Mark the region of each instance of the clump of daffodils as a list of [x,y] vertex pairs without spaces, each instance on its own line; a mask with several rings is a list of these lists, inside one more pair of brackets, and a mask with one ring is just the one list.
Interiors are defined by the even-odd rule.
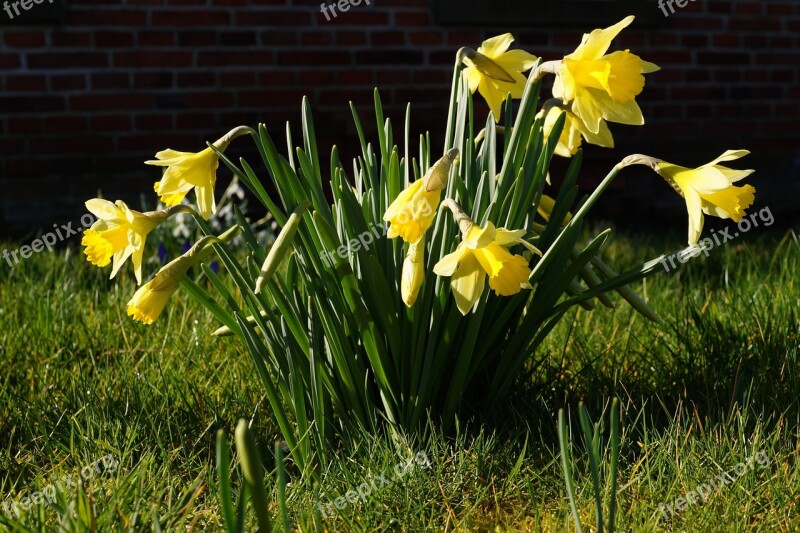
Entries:
[[[311,472],[327,448],[362,432],[383,428],[395,437],[424,430],[427,416],[451,427],[466,397],[473,406],[498,405],[540,354],[538,347],[562,317],[580,308],[614,307],[614,292],[649,320],[661,320],[630,285],[661,269],[659,258],[619,274],[601,259],[610,229],[583,243],[585,217],[623,168],[642,163],[660,175],[687,201],[690,245],[699,241],[705,215],[740,220],[754,201],[754,187],[736,184],[753,172],[721,165],[747,155],[745,150],[728,151],[710,163],[693,169],[641,154],[621,158],[589,196],[576,203],[583,143],[613,149],[613,124],[643,125],[645,120],[636,99],[643,94],[647,77],[659,68],[627,50],[611,51],[614,39],[635,20],[629,16],[613,26],[588,32],[572,54],[545,63],[527,51],[510,48],[515,38],[508,32],[457,52],[443,147],[433,147],[427,135],[412,143],[410,113],[406,118],[404,144],[399,147],[376,90],[374,118],[379,127],[377,143],[367,143],[357,109],[352,108],[362,150],[352,165],[343,164],[335,147],[328,159],[318,151],[310,105],[304,99],[299,147],[287,127],[287,143],[276,143],[266,125],[238,127],[198,152],[160,151],[147,164],[165,168],[153,186],[165,208],[142,214],[121,203],[95,199],[86,205],[99,219],[83,238],[87,260],[101,268],[113,262],[112,278],[131,257],[139,288],[128,303],[128,314],[136,321],[151,325],[163,314],[174,292],[181,286],[221,323],[214,335],[235,335],[249,352],[281,431],[300,470]],[[260,244],[251,224],[236,210],[232,229],[216,237],[207,221],[216,211],[215,188],[221,161],[282,228],[269,249]],[[176,213],[190,214],[205,236],[141,285],[147,235]],[[249,134],[262,157],[260,166],[222,156],[234,139]],[[549,163],[555,154],[572,160],[559,188],[549,191]],[[554,75],[552,96],[539,105],[540,79]],[[230,280],[202,264],[214,252]],[[244,250],[231,251],[226,244],[234,232],[241,232]],[[475,92],[488,103],[488,116],[472,105]]]

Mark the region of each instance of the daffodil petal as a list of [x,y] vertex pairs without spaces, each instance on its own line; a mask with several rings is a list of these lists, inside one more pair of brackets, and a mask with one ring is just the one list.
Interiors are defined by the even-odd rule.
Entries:
[[102,220],[114,220],[120,218],[119,210],[115,204],[107,200],[97,198],[86,201],[85,205],[88,211],[97,217]]
[[466,253],[462,259],[458,269],[454,274],[451,281],[451,290],[454,296],[458,308],[462,315],[467,315],[480,297],[484,288],[486,275],[479,263],[472,253]]
[[448,277],[453,275],[457,269],[460,262],[467,250],[463,243],[460,243],[455,251],[442,257],[438,263],[434,266],[433,271],[436,275]]
[[693,245],[697,244],[703,228],[703,217],[701,199],[698,193],[691,189],[684,189],[684,194],[687,205],[687,210],[689,215],[688,244]]
[[728,150],[718,157],[712,161],[702,166],[712,166],[716,165],[721,162],[725,162],[729,161],[736,160],[750,154],[750,151],[742,149],[738,150]]
[[484,41],[477,51],[482,54],[492,59],[496,58],[505,52],[514,40],[513,36],[510,32],[490,38]]
[[577,59],[597,59],[605,55],[611,43],[623,29],[630,25],[634,20],[635,16],[628,16],[616,24],[604,29],[596,29],[588,34],[584,34],[581,43],[575,51],[567,57]]
[[537,57],[521,49],[513,49],[515,50],[510,50],[492,59],[505,70],[513,75],[514,72],[524,72],[530,70],[536,63],[538,59]]

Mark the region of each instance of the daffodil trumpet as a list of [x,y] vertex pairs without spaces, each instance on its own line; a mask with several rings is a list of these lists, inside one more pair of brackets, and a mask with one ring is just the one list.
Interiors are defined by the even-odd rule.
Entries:
[[552,92],[554,96],[570,106],[572,112],[582,119],[591,133],[599,133],[602,120],[632,125],[644,125],[644,118],[635,98],[642,92],[645,82],[644,74],[655,72],[661,67],[643,60],[628,50],[607,53],[612,40],[635,19],[629,16],[609,28],[595,30],[583,36],[583,40],[573,53],[566,56],[558,66]]
[[131,209],[120,199],[115,204],[107,200],[97,198],[85,202],[87,209],[99,219],[84,233],[81,243],[85,248],[84,252],[89,262],[96,266],[104,267],[113,261],[113,266],[110,278],[114,278],[128,258],[133,262],[137,284],[141,284],[143,255],[147,235],[170,216],[165,210],[142,213]]
[[448,199],[441,204],[452,212],[462,235],[462,241],[454,252],[443,257],[434,267],[433,272],[440,276],[451,277],[451,289],[458,308],[462,315],[467,315],[481,297],[488,276],[490,288],[499,296],[511,296],[531,287],[528,280],[531,273],[527,259],[521,255],[511,254],[507,249],[516,244],[521,244],[533,252],[541,255],[540,251],[522,238],[526,231],[522,230],[511,231],[504,228],[497,228],[490,222],[483,228],[478,226],[472,220],[454,200]]
[[217,152],[224,152],[232,141],[237,137],[247,134],[255,135],[256,131],[246,125],[234,128],[202,151],[196,153],[184,152],[168,149],[158,152],[155,160],[147,160],[145,164],[167,167],[160,181],[154,183],[154,188],[163,203],[170,207],[180,204],[188,193],[194,188],[197,201],[198,210],[207,221],[216,210],[214,191],[216,180],[216,173],[219,163],[219,156]]

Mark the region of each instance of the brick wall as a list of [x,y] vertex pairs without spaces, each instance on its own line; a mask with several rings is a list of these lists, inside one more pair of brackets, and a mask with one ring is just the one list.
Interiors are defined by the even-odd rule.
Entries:
[[[84,200],[102,189],[106,196],[137,200],[139,192],[148,192],[159,171],[141,163],[163,147],[194,151],[234,125],[266,121],[282,140],[285,120],[297,121],[301,95],[310,96],[322,145],[339,144],[345,157],[355,154],[354,131],[347,102],[353,100],[368,118],[373,86],[380,86],[387,111],[400,128],[407,100],[412,102],[412,129],[441,136],[454,53],[462,45],[477,47],[485,36],[511,30],[519,46],[550,60],[572,50],[586,28],[519,27],[515,28],[441,27],[433,21],[431,0],[373,0],[371,7],[363,3],[329,22],[320,12],[320,0],[63,0],[64,22],[56,26],[30,26],[21,21],[4,21],[0,40],[0,234],[78,219]],[[645,128],[613,127],[619,151],[589,148],[588,181],[618,155],[638,150],[688,164],[704,162],[727,148],[749,147],[754,153],[748,164],[761,170],[754,181],[763,201],[786,202],[788,186],[797,194],[800,99],[800,3],[796,0],[712,0],[688,4],[656,27],[627,29],[615,46],[627,47],[664,68],[650,77],[641,102],[648,124]],[[628,200],[638,199],[634,207],[648,212],[639,195],[647,193],[652,177],[631,179],[619,183],[622,193],[605,203],[609,214],[632,212]]]

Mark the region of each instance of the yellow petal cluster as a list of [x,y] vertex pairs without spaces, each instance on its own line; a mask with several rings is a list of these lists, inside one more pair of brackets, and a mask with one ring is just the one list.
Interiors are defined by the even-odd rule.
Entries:
[[405,242],[412,243],[418,241],[432,224],[437,209],[440,201],[441,190],[426,191],[423,186],[423,180],[419,179],[401,192],[395,200],[387,209],[382,220],[391,223],[387,234],[389,238],[401,237]]
[[401,192],[384,213],[383,220],[389,222],[390,226],[387,233],[388,238],[394,238],[399,236],[406,242],[412,244],[420,240],[432,224],[440,201],[441,192],[447,185],[449,175],[452,165],[456,163],[459,153],[458,149],[451,149],[430,167],[423,178],[418,180]]
[[474,225],[467,232],[462,241],[454,252],[443,257],[435,266],[433,270],[437,275],[451,277],[451,290],[455,298],[457,306],[462,315],[468,314],[482,294],[487,275],[489,279],[489,285],[498,295],[509,296],[531,287],[528,280],[531,273],[527,259],[520,255],[513,255],[506,249],[518,243],[530,246],[523,238],[524,230],[510,231],[504,228],[496,228],[490,221],[484,228]]
[[559,67],[553,89],[553,95],[572,107],[571,111],[582,119],[591,133],[599,133],[602,119],[612,122],[634,125],[644,124],[644,118],[635,98],[643,89],[645,81],[643,74],[658,71],[659,67],[643,60],[628,50],[606,53],[612,41],[622,30],[633,22],[634,16],[629,16],[607,29],[597,29],[583,36],[582,42],[573,53],[566,56]]
[[722,162],[736,160],[750,153],[746,150],[729,150],[714,160],[697,168],[691,169],[662,161],[656,163],[656,171],[666,179],[685,199],[689,216],[688,242],[691,246],[697,244],[702,231],[704,221],[703,213],[725,219],[731,219],[738,223],[745,215],[745,211],[754,201],[755,189],[752,185],[734,186],[734,183],[752,174],[755,170],[735,170],[718,164]]
[[555,150],[556,154],[563,157],[572,157],[580,147],[583,139],[592,144],[609,148],[614,148],[614,139],[605,121],[601,119],[599,131],[591,132],[582,119],[570,111],[554,106],[548,109],[540,111],[538,116],[544,116],[543,128],[545,139],[549,138],[555,124],[562,113],[566,114],[564,125]]
[[114,203],[101,199],[93,199],[86,202],[87,209],[99,219],[84,233],[82,241],[88,261],[99,267],[107,266],[113,260],[111,278],[115,277],[121,267],[130,256],[137,281],[141,285],[142,273],[142,261],[147,234],[167,218],[167,214],[162,211],[143,213],[132,210],[121,200]]
[[169,206],[180,204],[188,192],[194,189],[197,199],[198,210],[204,219],[209,219],[216,209],[214,194],[214,189],[216,181],[216,173],[219,163],[218,155],[209,147],[197,153],[181,152],[169,149],[158,152],[155,160],[146,161],[145,164],[168,167],[160,181],[155,183],[154,189],[160,197],[162,202]]
[[470,92],[474,94],[476,90],[481,94],[486,101],[497,123],[500,119],[502,106],[509,93],[514,100],[522,97],[527,79],[522,73],[529,70],[535,65],[537,58],[529,53],[522,50],[507,50],[514,40],[513,34],[507,33],[485,40],[472,58],[468,56],[464,58],[464,63],[468,65],[463,74],[469,86]]

